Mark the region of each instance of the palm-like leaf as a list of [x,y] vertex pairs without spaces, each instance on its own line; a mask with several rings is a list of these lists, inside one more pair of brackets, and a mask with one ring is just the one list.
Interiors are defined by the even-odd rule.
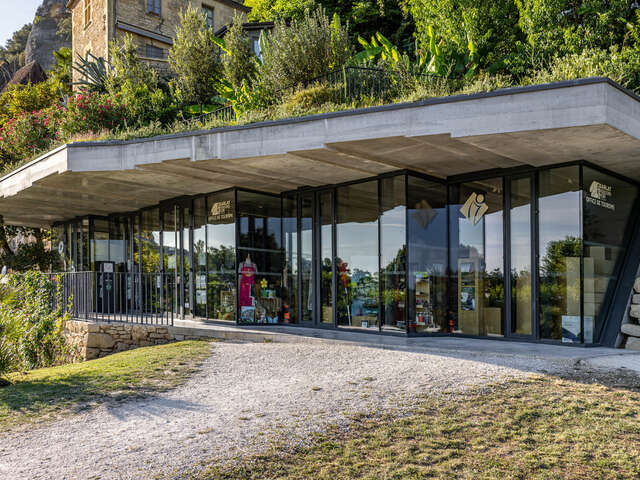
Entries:
[[103,93],[107,92],[107,78],[111,65],[102,57],[97,57],[88,51],[86,58],[79,56],[78,61],[74,62],[72,68],[81,75],[81,79],[71,85],[78,85],[94,92]]

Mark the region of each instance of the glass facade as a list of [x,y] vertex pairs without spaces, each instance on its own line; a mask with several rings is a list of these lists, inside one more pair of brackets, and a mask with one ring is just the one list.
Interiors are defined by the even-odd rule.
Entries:
[[573,341],[579,340],[579,332],[571,333],[570,325],[579,326],[581,311],[580,305],[581,291],[580,270],[582,246],[582,240],[580,166],[571,166],[541,171],[539,175],[538,222],[538,238],[539,251],[538,270],[539,274],[538,287],[539,335],[541,339]]
[[449,332],[487,336],[502,336],[504,332],[505,281],[503,228],[504,218],[504,199],[503,178],[491,178],[485,180],[453,185],[450,189],[449,218],[450,251],[449,268],[450,273],[449,294],[449,307],[452,311]]
[[337,188],[336,247],[336,266],[337,275],[336,302],[337,306],[336,319],[338,327],[353,327],[365,329],[374,329],[378,328],[379,304],[379,270],[378,203],[378,181],[371,181]]
[[495,336],[568,343],[597,343],[624,254],[638,186],[580,161],[558,167],[515,171],[499,175],[471,175],[446,181],[411,172],[401,172],[341,185],[304,189],[279,195],[236,189],[172,201],[131,214],[79,218],[53,227],[51,243],[62,270],[110,272],[125,275],[115,279],[115,286],[100,283],[97,295],[116,294],[106,300],[117,310],[149,312],[167,311],[179,316],[247,324],[292,324],[406,334],[457,334],[488,337]]

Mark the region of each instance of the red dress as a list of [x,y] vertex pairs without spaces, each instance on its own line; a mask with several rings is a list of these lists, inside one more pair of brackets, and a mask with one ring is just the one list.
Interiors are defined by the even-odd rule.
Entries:
[[240,288],[239,303],[240,307],[249,306],[253,306],[253,302],[251,296],[251,287],[255,285],[255,277],[256,269],[254,264],[243,262],[241,266],[241,273]]

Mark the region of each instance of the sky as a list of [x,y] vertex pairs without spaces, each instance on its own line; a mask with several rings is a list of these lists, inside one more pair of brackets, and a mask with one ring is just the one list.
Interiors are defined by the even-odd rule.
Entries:
[[32,22],[35,16],[35,13],[42,0],[0,0],[0,45],[4,46],[7,40],[13,33],[21,28],[24,24]]

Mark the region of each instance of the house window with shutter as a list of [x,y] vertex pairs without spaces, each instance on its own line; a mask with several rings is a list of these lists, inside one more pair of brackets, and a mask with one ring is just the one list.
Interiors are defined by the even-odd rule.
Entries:
[[147,13],[155,14],[156,15],[160,16],[161,14],[161,0],[147,0]]
[[86,28],[90,25],[91,21],[91,0],[84,0],[84,28]]
[[212,30],[214,27],[214,9],[211,7],[204,5],[202,5],[202,10],[205,17],[206,23]]

